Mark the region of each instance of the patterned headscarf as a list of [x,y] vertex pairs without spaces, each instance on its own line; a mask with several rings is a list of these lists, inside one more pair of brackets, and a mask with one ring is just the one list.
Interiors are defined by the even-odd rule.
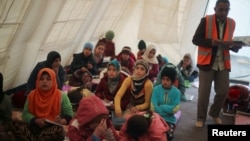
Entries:
[[[146,71],[146,77],[148,75],[149,71],[149,66],[148,62],[143,59],[140,59],[136,61],[135,64],[135,68],[138,64],[139,65],[145,66],[144,67]],[[138,78],[134,75],[132,76],[136,79],[140,79],[142,78]],[[145,77],[144,75],[143,79]]]
[[113,93],[115,91],[119,81],[120,81],[120,75],[119,75],[121,70],[121,66],[119,62],[119,60],[118,62],[115,58],[114,60],[110,61],[107,66],[107,70],[109,66],[112,65],[114,66],[117,72],[117,74],[116,78],[110,79],[112,78],[108,78],[108,84],[110,92]]
[[143,89],[144,85],[144,84],[148,78],[149,66],[149,64],[147,63],[148,62],[142,59],[139,60],[137,60],[135,64],[135,68],[137,65],[141,65],[145,67],[146,73],[143,77],[139,78],[134,75],[132,77],[133,83],[132,81],[132,86],[131,93],[134,95],[140,94],[138,93]]
[[109,65],[113,65],[115,67],[116,71],[120,71],[121,70],[121,66],[119,62],[119,60],[118,62],[115,58],[114,60],[110,61],[107,66],[107,70],[109,66]]

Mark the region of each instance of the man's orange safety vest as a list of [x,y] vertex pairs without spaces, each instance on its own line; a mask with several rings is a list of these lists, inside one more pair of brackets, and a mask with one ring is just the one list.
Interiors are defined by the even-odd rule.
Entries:
[[[214,39],[218,39],[218,36],[216,22],[216,16],[214,15],[207,15],[206,18],[206,25],[205,38]],[[211,61],[212,57],[212,48],[198,46],[198,53],[197,64],[200,65],[209,65]],[[234,29],[235,29],[235,22],[233,19],[229,18],[227,18],[226,25],[225,25],[226,27],[224,33],[223,41],[232,41]],[[224,65],[226,69],[230,70],[231,68],[230,58],[229,49],[223,49],[223,55]]]

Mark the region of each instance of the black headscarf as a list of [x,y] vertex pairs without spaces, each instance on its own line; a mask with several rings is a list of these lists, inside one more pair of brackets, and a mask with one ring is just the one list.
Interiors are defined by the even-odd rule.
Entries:
[[55,51],[50,51],[52,52],[49,52],[48,56],[47,54],[46,66],[52,68],[52,65],[55,59],[60,58],[61,61],[61,57],[59,53]]

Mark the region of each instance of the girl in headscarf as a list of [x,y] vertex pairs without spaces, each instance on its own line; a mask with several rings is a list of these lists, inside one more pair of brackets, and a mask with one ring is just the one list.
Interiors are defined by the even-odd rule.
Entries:
[[65,80],[65,76],[66,74],[61,64],[61,58],[60,54],[56,51],[52,51],[48,53],[46,61],[38,62],[32,71],[27,82],[26,87],[25,96],[27,96],[31,90],[35,89],[36,85],[35,86],[38,72],[43,68],[50,68],[54,70],[56,74],[56,76],[57,84],[58,88],[62,90],[63,85]]
[[127,107],[129,113],[137,113],[137,112],[146,110],[150,108],[150,100],[152,92],[153,86],[152,82],[149,80],[148,75],[149,68],[148,63],[144,60],[137,60],[135,64],[133,75],[126,78],[123,82],[115,97],[115,102],[114,100],[115,108],[115,114],[119,116],[121,116],[122,112],[121,105],[120,107],[121,100],[125,95],[126,94],[125,92],[129,90],[130,92],[130,101]]
[[[67,125],[73,116],[73,112],[72,107],[68,98],[66,94],[63,94],[61,90],[58,89],[56,80],[56,76],[55,72],[51,69],[47,68],[44,68],[39,71],[36,82],[36,88],[30,92],[28,96],[23,110],[22,117],[24,122],[15,122],[14,127],[16,128],[14,131],[17,138],[21,140],[25,140],[34,141],[44,139],[42,140],[47,140],[62,141],[65,135],[64,130],[62,125]],[[61,125],[61,126],[56,125],[45,122],[47,120],[54,122]]]
[[79,53],[73,54],[73,59],[70,65],[70,71],[72,74],[76,71],[80,70],[84,72],[84,71],[88,71],[92,74],[90,75],[95,75],[99,73],[97,67],[95,59],[94,59],[92,51],[93,51],[93,44],[89,42],[86,42],[83,47],[83,49],[81,53]]
[[142,56],[142,59],[148,62],[149,66],[149,74],[148,76],[151,81],[154,82],[156,78],[158,73],[159,73],[159,65],[156,55],[156,46],[153,44],[149,44],[144,53]]
[[69,79],[69,84],[70,86],[79,87],[86,88],[92,91],[93,87],[91,86],[93,85],[92,82],[93,77],[91,73],[87,70],[83,70],[83,71],[79,69],[80,70],[75,71]]
[[[121,72],[121,67],[120,63],[116,60],[113,60],[109,62],[107,66],[107,72],[104,73],[104,77],[103,77],[98,85],[95,93],[97,97],[98,97],[108,103],[113,102],[114,100],[114,98],[117,92],[121,86],[123,81],[127,78],[126,77],[128,76]],[[126,91],[121,101],[121,105],[122,110],[125,110],[130,98],[130,91]],[[114,109],[113,103],[110,108],[113,109]]]
[[183,59],[178,63],[177,67],[180,71],[185,80],[188,80],[188,82],[193,82],[195,78],[196,79],[198,76],[198,71],[194,64],[192,59],[191,54],[187,53],[183,56]]
[[131,75],[132,75],[133,69],[135,62],[136,58],[135,60],[135,56],[134,58],[131,56],[134,56],[132,52],[131,53],[131,48],[127,46],[126,46],[122,48],[122,50],[117,57],[117,59],[120,63],[122,67],[122,70],[126,72]]

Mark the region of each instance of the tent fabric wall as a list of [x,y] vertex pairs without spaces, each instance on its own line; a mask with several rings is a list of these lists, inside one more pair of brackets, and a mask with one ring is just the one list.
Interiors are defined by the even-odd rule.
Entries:
[[[206,2],[198,0],[178,0],[174,1],[168,0],[52,0],[12,0],[2,0],[0,6],[0,60],[0,70],[4,76],[4,91],[26,83],[30,73],[37,62],[46,59],[47,53],[52,50],[58,51],[62,57],[62,64],[67,65],[71,63],[73,53],[81,52],[83,44],[88,41],[95,44],[99,38],[103,37],[106,31],[111,29],[115,32],[116,54],[120,52],[123,46],[130,46],[133,52],[137,53],[137,44],[140,39],[144,39],[147,43],[155,43],[157,46],[157,53],[167,57],[172,63],[177,64],[184,54],[188,52],[195,56],[196,48],[191,41],[192,37],[206,6]],[[15,25],[14,32],[8,32],[11,25]],[[8,5],[11,12],[7,13]],[[9,6],[13,1],[13,7]]]

